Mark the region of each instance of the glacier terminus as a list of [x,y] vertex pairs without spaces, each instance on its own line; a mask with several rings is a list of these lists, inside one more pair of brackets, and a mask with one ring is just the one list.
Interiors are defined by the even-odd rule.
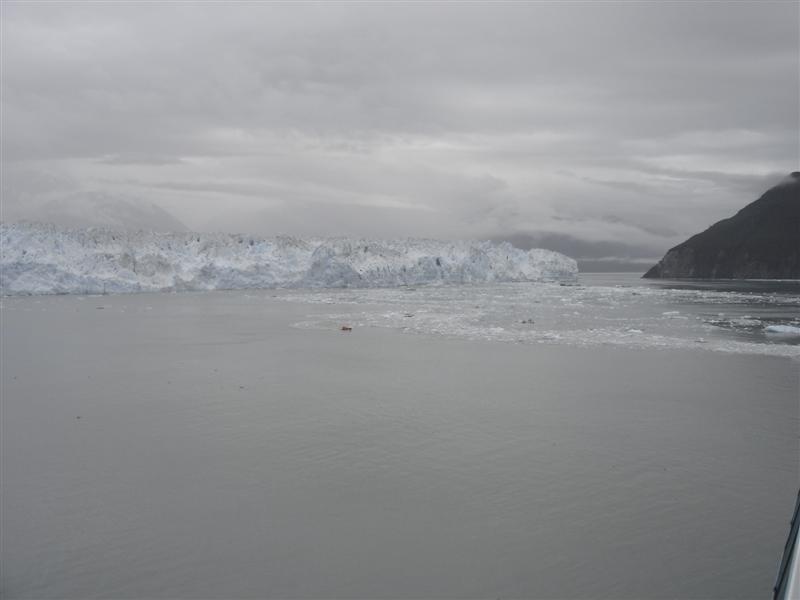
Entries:
[[4,295],[129,293],[163,291],[196,291],[277,288],[364,288],[435,284],[565,281],[575,281],[578,273],[576,261],[557,252],[541,249],[521,250],[507,243],[464,241],[441,241],[424,239],[376,240],[353,238],[300,239],[286,236],[266,238],[232,234],[127,232],[99,228],[65,229],[38,223],[0,224],[0,284]]

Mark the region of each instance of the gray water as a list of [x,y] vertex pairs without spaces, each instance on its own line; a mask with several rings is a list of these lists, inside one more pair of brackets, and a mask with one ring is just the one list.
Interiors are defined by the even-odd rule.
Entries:
[[[548,303],[575,304],[573,328],[593,329],[591,302],[608,309],[598,319],[639,306],[630,316],[643,332],[582,346],[578,334],[559,340],[516,332],[522,292],[519,287],[405,291],[402,307],[390,292],[257,292],[3,299],[2,313],[2,592],[7,598],[89,598],[421,597],[769,598],[798,484],[798,362],[780,353],[798,348],[702,321],[702,315],[745,311],[756,319],[794,319],[791,301],[751,303],[745,310],[734,295],[727,304],[715,296],[713,312],[691,300],[650,298],[647,311],[639,294],[615,309],[604,290],[591,301],[591,283],[583,288],[540,291],[539,318],[553,332],[564,317]],[[707,327],[708,343],[689,346],[640,343],[648,334],[644,313],[660,324],[663,312],[686,314],[692,344],[696,327]],[[445,296],[484,296],[484,309]],[[403,324],[424,317],[440,329]],[[353,333],[339,331],[342,317],[352,317]],[[422,309],[412,317],[384,315]],[[447,304],[455,320],[442,318]]]

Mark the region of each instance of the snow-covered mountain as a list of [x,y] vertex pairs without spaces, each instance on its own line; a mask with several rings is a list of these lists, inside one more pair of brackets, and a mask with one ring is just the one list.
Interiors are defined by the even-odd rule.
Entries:
[[384,241],[340,238],[303,240],[289,237],[262,238],[228,234],[125,232],[103,229],[61,229],[51,225],[28,223],[0,224],[0,286],[4,295],[33,294],[69,294],[293,287],[388,287],[404,285],[449,284],[519,281],[570,281],[576,278],[577,266],[574,260],[555,252],[538,249],[523,251],[505,243],[479,242],[452,242],[418,239]]

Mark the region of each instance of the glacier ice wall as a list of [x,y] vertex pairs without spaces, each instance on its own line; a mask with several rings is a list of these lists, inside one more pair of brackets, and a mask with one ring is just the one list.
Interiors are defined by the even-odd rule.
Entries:
[[405,285],[479,283],[520,281],[571,281],[577,277],[577,262],[561,254],[543,249],[520,250],[507,243],[475,242],[452,242],[418,239],[384,241],[350,238],[311,239],[305,240],[282,236],[266,239],[243,235],[225,234],[123,232],[104,229],[61,229],[51,225],[31,223],[0,224],[0,286],[4,295],[37,294],[81,294],[261,288],[370,287],[391,287]]

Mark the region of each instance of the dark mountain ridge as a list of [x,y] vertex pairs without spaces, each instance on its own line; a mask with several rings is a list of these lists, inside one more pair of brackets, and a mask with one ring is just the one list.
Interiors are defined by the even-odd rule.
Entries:
[[746,206],[735,215],[719,222],[668,251],[662,259],[645,274],[644,278],[758,279],[800,279],[800,172],[794,172],[783,182],[771,188],[757,200]]

